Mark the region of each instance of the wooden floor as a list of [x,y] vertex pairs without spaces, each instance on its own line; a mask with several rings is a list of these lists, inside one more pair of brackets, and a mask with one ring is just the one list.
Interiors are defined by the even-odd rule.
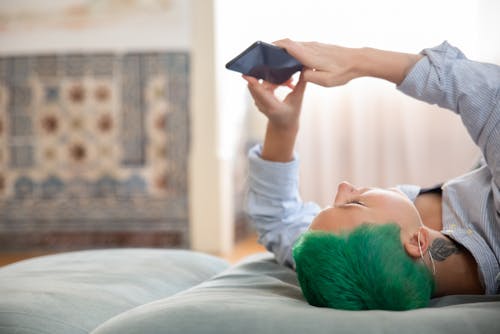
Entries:
[[19,261],[30,258],[40,256],[51,254],[53,254],[54,253],[46,252],[10,252],[8,253],[0,253],[0,267],[5,265]]
[[251,236],[247,238],[236,244],[233,250],[229,255],[225,256],[221,256],[231,263],[235,263],[245,257],[249,255],[266,251],[264,247],[257,242],[257,236]]
[[[235,263],[241,259],[249,255],[265,251],[264,247],[258,244],[256,236],[251,236],[235,244],[234,250],[230,254],[221,256],[221,257],[225,259],[231,263]],[[53,254],[49,252],[21,252],[17,253],[0,253],[0,266],[2,266],[22,260],[38,256]]]

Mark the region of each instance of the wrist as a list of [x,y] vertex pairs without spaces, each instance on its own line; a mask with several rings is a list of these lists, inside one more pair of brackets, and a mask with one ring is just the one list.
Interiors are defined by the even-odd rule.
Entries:
[[282,126],[277,126],[269,121],[267,128],[261,155],[264,160],[279,162],[288,162],[293,159],[293,155],[296,137],[299,129],[298,123],[293,126],[289,126],[285,128]]
[[422,55],[388,51],[365,47],[357,50],[355,58],[356,70],[359,74],[359,76],[368,76],[383,79],[399,85],[404,79],[413,66],[422,58]]
[[267,124],[267,133],[272,133],[274,136],[279,137],[285,137],[296,136],[299,130],[299,122],[297,121],[292,122],[294,123],[277,123],[269,121]]
[[355,66],[356,70],[360,77],[372,77],[381,78],[381,70],[379,67],[380,65],[376,63],[380,60],[380,56],[378,53],[379,50],[367,47],[356,49],[356,54],[354,58],[355,60]]
[[349,70],[352,78],[353,79],[366,76],[369,76],[370,70],[367,65],[367,48],[350,48],[349,51],[352,62],[351,66]]

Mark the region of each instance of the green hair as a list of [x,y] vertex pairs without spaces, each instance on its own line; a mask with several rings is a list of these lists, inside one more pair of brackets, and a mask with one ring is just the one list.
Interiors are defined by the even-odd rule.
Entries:
[[298,279],[305,298],[313,306],[352,310],[380,309],[389,310],[406,310],[428,306],[434,287],[434,280],[428,268],[423,264],[415,261],[406,254],[400,239],[400,227],[393,223],[386,224],[362,224],[350,232],[338,235],[322,231],[306,231],[292,248]]

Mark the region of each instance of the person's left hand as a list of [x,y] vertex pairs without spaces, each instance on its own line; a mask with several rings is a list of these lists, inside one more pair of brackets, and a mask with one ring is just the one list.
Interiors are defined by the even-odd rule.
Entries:
[[287,95],[283,101],[279,100],[274,93],[278,85],[263,81],[260,83],[258,79],[243,74],[243,78],[248,82],[248,87],[257,107],[268,119],[270,124],[277,129],[284,130],[297,130],[301,107],[306,84],[301,73],[299,80],[296,85],[293,85],[291,79],[281,85],[285,85],[293,90]]

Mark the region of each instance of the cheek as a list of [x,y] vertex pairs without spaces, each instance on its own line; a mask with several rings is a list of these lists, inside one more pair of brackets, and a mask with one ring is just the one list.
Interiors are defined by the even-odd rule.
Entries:
[[314,218],[314,219],[309,227],[310,230],[324,231],[328,231],[333,232],[335,230],[339,220],[334,213],[329,211],[333,209],[327,209],[322,211]]
[[380,219],[386,222],[391,221],[398,223],[402,228],[409,225],[414,223],[420,219],[416,210],[410,202],[404,199],[400,198],[392,198],[387,199],[384,204],[380,206]]
[[325,225],[325,215],[323,211],[321,211],[313,220],[309,227],[309,230],[323,230],[323,226]]

